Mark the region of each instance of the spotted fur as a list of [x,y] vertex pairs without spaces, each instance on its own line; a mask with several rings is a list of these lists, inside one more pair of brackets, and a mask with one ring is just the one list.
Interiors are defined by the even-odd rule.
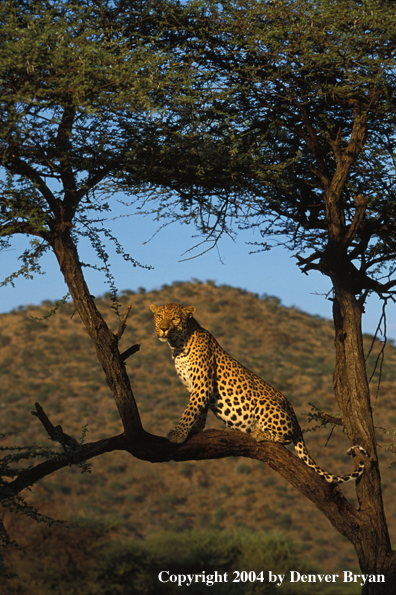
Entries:
[[[177,373],[190,393],[190,400],[178,425],[167,434],[168,441],[175,443],[183,443],[189,435],[202,431],[205,427],[207,415],[209,409],[230,428],[249,433],[257,442],[270,441],[285,444],[292,442],[299,457],[308,466],[330,483],[342,483],[358,479],[364,473],[364,463],[360,462],[358,468],[351,474],[340,476],[330,474],[320,468],[313,460],[308,453],[299,424],[292,406],[285,396],[238,362],[225,352],[211,334],[200,326],[193,316],[196,307],[184,308],[177,304],[172,303],[159,307],[153,305],[149,306],[154,314],[156,331],[159,339],[169,344]],[[361,446],[352,446],[347,453],[351,455],[357,450],[367,457],[367,453]]]

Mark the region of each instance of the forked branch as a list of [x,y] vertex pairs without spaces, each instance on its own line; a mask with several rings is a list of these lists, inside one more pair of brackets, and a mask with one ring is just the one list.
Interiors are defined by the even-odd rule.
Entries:
[[81,444],[63,432],[60,426],[54,426],[40,405],[36,404],[36,411],[32,413],[41,421],[49,436],[67,446],[64,453],[54,454],[54,457],[22,473],[7,486],[16,494],[48,475],[60,469],[73,464],[80,464],[104,453],[119,450],[128,451],[133,457],[152,462],[181,461],[218,459],[234,456],[241,456],[263,461],[285,478],[297,489],[323,511],[333,524],[342,534],[347,536],[359,527],[359,512],[344,497],[338,486],[326,482],[283,445],[270,442],[257,443],[253,438],[241,432],[233,432],[221,430],[207,430],[191,437],[184,444],[172,444],[165,438],[149,434],[143,430],[135,439],[131,439],[122,434],[92,443]]
[[125,330],[127,322],[128,317],[130,313],[132,307],[131,303],[126,310],[117,332],[115,335],[118,341],[120,340]]
[[76,440],[70,436],[64,433],[61,425],[55,426],[52,424],[44,410],[39,403],[35,402],[36,411],[30,412],[39,419],[42,424],[47,432],[51,440],[58,442],[65,448],[69,445],[75,445],[79,443]]

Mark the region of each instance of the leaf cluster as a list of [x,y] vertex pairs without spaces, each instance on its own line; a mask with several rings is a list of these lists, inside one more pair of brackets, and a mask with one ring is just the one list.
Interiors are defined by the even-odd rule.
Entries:
[[395,153],[396,17],[392,4],[378,0],[335,0],[229,1],[214,3],[203,0],[140,3],[126,0],[70,3],[62,0],[52,2],[4,3],[0,10],[1,36],[0,145],[5,176],[1,183],[0,243],[5,248],[12,233],[33,234],[44,240],[44,245],[30,249],[27,270],[35,271],[37,259],[56,234],[68,228],[76,241],[81,233],[89,237],[111,283],[103,240],[106,234],[119,253],[136,264],[109,232],[106,221],[113,195],[118,189],[159,219],[193,222],[214,245],[222,233],[233,234],[238,228],[258,228],[263,238],[256,249],[268,249],[273,241],[280,241],[299,254],[301,270],[317,269],[329,275],[328,254],[334,219],[328,204],[336,198],[345,259],[356,294],[374,291],[383,296],[393,294],[396,221],[394,157]]
[[0,6],[1,48],[0,71],[0,141],[1,163],[4,173],[0,180],[0,248],[9,248],[9,238],[16,233],[39,237],[43,242],[33,244],[22,257],[24,265],[8,282],[20,274],[28,275],[37,270],[38,258],[45,252],[55,235],[69,228],[77,242],[79,235],[89,237],[108,274],[103,237],[107,236],[121,254],[135,265],[139,263],[126,253],[108,229],[106,219],[110,207],[108,198],[115,190],[108,182],[117,178],[126,167],[129,173],[129,194],[144,190],[149,182],[141,174],[141,163],[146,157],[143,148],[151,145],[149,137],[154,113],[159,114],[171,83],[179,80],[178,66],[171,51],[156,46],[156,10],[151,3],[117,1],[71,2],[61,0],[23,3],[11,0]]
[[[355,277],[356,293],[366,290],[384,294],[394,286],[389,283],[395,269],[387,265],[395,259],[395,105],[396,17],[392,3],[373,0],[365,2],[324,0],[320,2],[292,0],[278,2],[236,1],[215,3],[197,0],[177,9],[171,3],[163,9],[170,27],[164,29],[157,42],[163,46],[176,45],[184,63],[197,74],[188,88],[184,86],[184,101],[172,105],[164,115],[165,142],[154,145],[145,166],[145,175],[170,191],[170,195],[162,194],[158,209],[160,215],[193,222],[210,238],[232,229],[258,227],[264,238],[258,248],[269,248],[271,239],[281,236],[281,241],[297,252],[309,251],[310,259],[300,261],[304,271],[315,268],[327,273],[320,260],[326,248],[331,228],[327,203],[333,194],[337,198],[350,269]],[[355,197],[364,197],[364,215],[359,212]],[[387,281],[377,285],[381,270]]]

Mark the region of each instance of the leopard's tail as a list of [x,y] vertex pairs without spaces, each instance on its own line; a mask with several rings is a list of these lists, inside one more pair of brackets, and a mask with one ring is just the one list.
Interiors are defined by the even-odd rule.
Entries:
[[[351,481],[355,481],[363,475],[365,466],[361,460],[357,469],[352,473],[340,476],[330,474],[320,468],[310,456],[307,449],[302,434],[293,441],[295,449],[300,459],[308,466],[330,483],[335,483],[339,484]],[[364,456],[368,457],[367,451],[363,448],[359,446],[353,446],[347,450],[347,454],[353,456],[355,449],[361,452]]]

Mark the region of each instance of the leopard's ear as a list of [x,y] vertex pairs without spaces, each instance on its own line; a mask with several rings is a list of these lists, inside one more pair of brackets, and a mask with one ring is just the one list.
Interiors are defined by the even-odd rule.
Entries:
[[182,309],[188,314],[188,317],[192,317],[196,310],[197,309],[193,306],[189,306],[191,307],[186,307]]
[[159,308],[156,305],[152,304],[151,303],[150,308],[153,313],[156,313]]

